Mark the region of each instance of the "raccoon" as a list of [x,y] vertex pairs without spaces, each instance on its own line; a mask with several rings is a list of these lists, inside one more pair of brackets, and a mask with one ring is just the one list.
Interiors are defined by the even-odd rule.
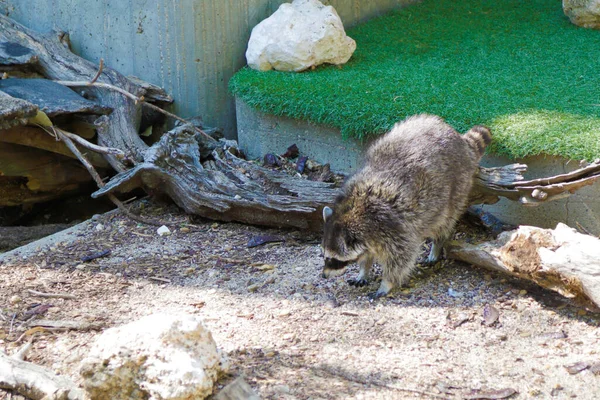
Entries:
[[332,208],[326,207],[322,211],[325,224],[322,245],[324,252],[323,278],[344,274],[346,265],[358,262],[361,269],[357,277],[348,281],[350,285],[361,286],[367,285],[369,272],[373,262],[377,261],[383,268],[383,276],[379,289],[369,297],[377,298],[387,295],[391,289],[404,282],[414,267],[422,242],[427,238],[434,239],[427,261],[433,264],[439,257],[444,244],[453,231],[456,222],[466,209],[469,195],[478,165],[487,145],[491,142],[491,131],[483,126],[473,126],[463,137],[438,116],[423,114],[410,117],[394,126],[392,130],[375,142],[367,151],[364,167],[348,180]]

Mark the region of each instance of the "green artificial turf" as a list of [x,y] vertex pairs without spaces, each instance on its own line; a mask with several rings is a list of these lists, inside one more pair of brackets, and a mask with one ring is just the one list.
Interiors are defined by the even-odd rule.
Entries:
[[357,43],[357,49],[348,63],[342,66],[326,66],[300,73],[254,71],[245,67],[230,80],[230,90],[248,104],[264,112],[323,123],[340,129],[343,136],[360,138],[384,132],[405,116],[425,112],[440,115],[461,132],[476,124],[485,124],[492,128],[495,139],[489,151],[514,158],[542,154],[590,160],[600,157],[600,32],[576,27],[563,14],[560,0],[426,0],[422,3],[405,8],[355,27],[346,31]]

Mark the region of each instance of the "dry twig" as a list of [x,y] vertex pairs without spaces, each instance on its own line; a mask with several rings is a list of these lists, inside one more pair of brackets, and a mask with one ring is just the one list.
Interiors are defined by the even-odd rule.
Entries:
[[73,295],[65,293],[46,293],[33,290],[28,290],[28,294],[29,293],[34,296],[46,298],[53,298],[72,299],[76,299],[77,297]]
[[103,71],[104,63],[103,59],[101,58],[99,63],[99,67],[98,71],[94,77],[89,83],[91,85],[95,83],[100,76]]

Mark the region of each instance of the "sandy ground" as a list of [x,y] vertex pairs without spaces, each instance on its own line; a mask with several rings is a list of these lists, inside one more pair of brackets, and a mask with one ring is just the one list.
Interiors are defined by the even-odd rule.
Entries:
[[[171,208],[163,209],[147,206],[145,212],[171,222],[172,235],[159,237],[154,226],[141,225],[115,213],[96,216],[88,229],[72,240],[53,245],[16,262],[0,264],[0,349],[10,354],[31,337],[34,345],[28,359],[79,381],[78,366],[98,331],[39,332],[16,341],[27,329],[23,322],[31,318],[88,322],[108,327],[119,325],[156,311],[185,312],[201,316],[232,363],[231,376],[242,375],[264,399],[340,399],[499,398],[515,389],[514,399],[600,399],[600,378],[592,367],[571,375],[566,367],[579,362],[600,364],[600,318],[570,303],[559,295],[528,284],[465,265],[445,261],[433,267],[418,267],[412,282],[386,298],[371,302],[365,295],[377,289],[377,281],[364,288],[352,288],[344,281],[358,271],[355,266],[346,276],[328,280],[320,278],[322,261],[318,235],[206,221],[191,221]],[[75,299],[46,299],[33,296],[28,290],[71,293]],[[500,318],[489,327],[482,323],[485,305],[497,308]],[[269,234],[282,241],[248,248],[248,242]],[[43,314],[31,316],[32,308],[38,305],[53,305]],[[81,258],[108,250],[110,254],[85,262]],[[19,398],[0,389],[0,399]]]

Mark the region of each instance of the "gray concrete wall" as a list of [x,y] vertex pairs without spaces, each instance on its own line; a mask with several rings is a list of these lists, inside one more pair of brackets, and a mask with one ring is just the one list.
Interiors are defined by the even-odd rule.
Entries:
[[[342,140],[339,130],[333,128],[284,117],[278,117],[257,111],[237,100],[238,116],[238,133],[240,146],[250,158],[258,158],[269,152],[280,154],[291,144],[297,144],[301,153],[321,163],[330,163],[334,171],[350,174],[360,167],[362,160],[362,153],[368,144],[353,140]],[[559,221],[576,228],[578,223],[594,235],[600,235],[600,182],[596,184],[582,188],[568,198],[553,201],[534,207],[526,207],[516,202],[504,199],[493,205],[482,206],[483,209],[492,213],[506,223],[517,225],[530,225],[554,229]],[[580,168],[577,162],[555,157],[533,157],[517,160],[511,160],[501,157],[485,156],[481,164],[488,167],[510,164],[515,162],[526,163],[529,167],[525,179],[531,179],[560,174]]]
[[[62,30],[70,33],[74,52],[97,63],[102,57],[107,65],[127,75],[134,75],[165,88],[176,99],[175,112],[184,117],[201,115],[207,124],[222,127],[230,138],[236,136],[235,104],[227,89],[228,81],[237,70],[246,64],[244,55],[251,30],[256,24],[273,13],[286,0],[0,0],[0,11],[28,27],[39,31]],[[407,4],[409,0],[326,0],[322,3],[333,5],[347,26]]]

